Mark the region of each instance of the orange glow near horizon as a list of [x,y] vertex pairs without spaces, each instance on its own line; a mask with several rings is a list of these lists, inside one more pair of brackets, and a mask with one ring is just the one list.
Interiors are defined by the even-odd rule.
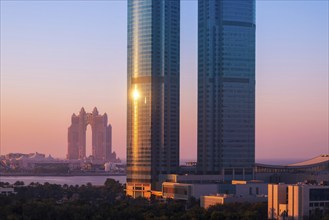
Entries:
[[[122,159],[126,158],[127,139],[127,101],[131,104],[130,117],[133,119],[130,132],[138,131],[138,119],[141,120],[142,110],[148,111],[144,103],[151,104],[153,94],[148,94],[141,84],[135,85],[138,93],[134,94],[134,84],[129,84],[127,90],[127,15],[127,1],[122,1],[27,1],[1,1],[1,27],[0,124],[0,155],[13,152],[30,153],[37,152],[65,159],[67,150],[67,136],[71,115],[83,106],[89,113],[95,106],[103,113],[107,113],[109,122],[112,126],[113,151]],[[256,160],[260,158],[310,158],[322,154],[329,154],[328,119],[328,1],[256,1],[256,37]],[[180,159],[197,159],[197,108],[198,38],[197,1],[181,1],[180,84]],[[134,28],[134,41],[131,79],[151,75],[142,71],[142,56],[138,56],[141,49],[138,41],[143,33]],[[132,145],[137,148],[137,137],[134,133]],[[140,22],[142,18],[136,18],[135,22]],[[139,128],[144,127],[139,120]],[[276,16],[279,9],[281,16]]]

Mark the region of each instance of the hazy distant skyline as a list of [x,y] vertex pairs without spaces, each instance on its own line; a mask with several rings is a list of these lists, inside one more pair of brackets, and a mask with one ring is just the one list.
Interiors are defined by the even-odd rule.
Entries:
[[[67,129],[70,124],[71,114],[78,113],[82,106],[89,112],[96,106],[101,114],[107,113],[113,128],[113,149],[121,159],[126,157],[126,122],[127,50],[127,3],[123,1],[1,1],[1,154],[12,152],[40,152],[64,158],[67,151]],[[256,10],[256,161],[260,158],[310,158],[328,151],[328,1],[274,1],[257,1]],[[181,132],[180,158],[196,158],[197,88],[197,1],[181,1]],[[91,133],[88,126],[89,144]]]

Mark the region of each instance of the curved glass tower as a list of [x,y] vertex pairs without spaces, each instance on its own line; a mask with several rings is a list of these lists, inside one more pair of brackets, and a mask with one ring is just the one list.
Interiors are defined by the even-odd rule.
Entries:
[[177,173],[179,166],[179,61],[180,36],[179,34],[180,14],[180,4],[179,0],[128,0],[128,75],[127,100],[127,194],[137,198],[138,196],[149,197],[151,190],[160,189],[162,185],[158,184],[159,175],[164,174]]
[[232,175],[236,178],[243,177],[251,174],[255,159],[255,0],[199,0],[198,11],[198,113],[198,172],[205,174],[217,174]]

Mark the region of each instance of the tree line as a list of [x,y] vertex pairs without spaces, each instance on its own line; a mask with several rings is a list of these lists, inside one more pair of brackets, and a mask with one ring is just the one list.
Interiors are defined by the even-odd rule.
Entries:
[[[16,194],[5,196],[0,194],[0,220],[35,220],[39,219],[46,220],[63,220],[67,219],[80,220],[96,220],[111,219],[126,220],[153,219],[163,220],[170,219],[212,219],[235,220],[262,220],[267,219],[267,203],[258,203],[254,204],[244,203],[234,203],[222,205],[216,205],[206,209],[199,206],[199,201],[192,199],[188,202],[170,200],[159,200],[152,198],[149,200],[142,198],[138,198],[134,199],[125,195],[125,186],[112,179],[107,179],[103,186],[94,186],[89,183],[85,185],[62,185],[46,183],[44,184],[32,183],[26,187],[23,182],[15,182],[15,188]],[[6,183],[0,183],[0,186],[6,186]]]

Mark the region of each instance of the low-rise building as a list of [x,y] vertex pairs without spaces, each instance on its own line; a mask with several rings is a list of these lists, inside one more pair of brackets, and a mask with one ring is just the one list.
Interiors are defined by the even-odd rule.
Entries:
[[211,206],[219,204],[236,203],[241,203],[246,202],[250,203],[265,202],[267,201],[267,196],[265,195],[258,195],[260,196],[252,195],[248,195],[240,196],[229,194],[216,194],[218,195],[214,195],[202,196],[200,198],[200,206],[206,209],[210,207]]
[[168,198],[180,200],[188,200],[192,197],[194,197],[198,199],[203,195],[213,194],[218,192],[218,184],[190,184],[180,183],[164,182],[162,185],[162,194],[164,198]]
[[314,185],[308,184],[301,183],[297,184],[268,184],[268,219],[283,219],[285,218],[295,220],[301,220],[308,216],[318,213],[318,214],[322,214],[325,210],[329,208],[329,186],[319,185]]
[[14,188],[10,187],[0,187],[0,195],[5,195],[16,194],[16,191],[15,193]]
[[260,181],[254,181],[256,180],[248,181],[234,180],[230,183],[223,182],[217,181],[219,182],[204,181],[209,178],[202,178],[201,182],[195,180],[194,178],[195,183],[189,183],[167,182],[162,183],[162,192],[164,198],[169,198],[183,200],[188,200],[192,197],[199,199],[201,196],[219,194],[228,194],[233,195],[237,197],[243,197],[254,196],[267,195],[267,184]]

